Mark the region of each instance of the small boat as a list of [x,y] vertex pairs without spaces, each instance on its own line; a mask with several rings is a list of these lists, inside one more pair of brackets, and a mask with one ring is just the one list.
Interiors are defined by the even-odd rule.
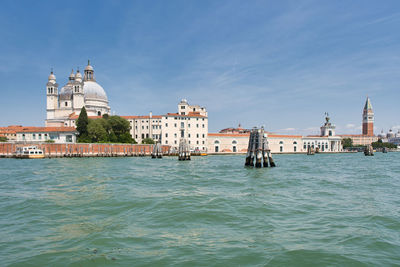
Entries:
[[15,157],[18,158],[36,159],[40,159],[44,158],[44,155],[43,150],[37,148],[39,147],[36,146],[29,146],[25,147],[17,147],[17,149],[15,153]]
[[204,152],[200,153],[200,156],[207,156],[208,154]]

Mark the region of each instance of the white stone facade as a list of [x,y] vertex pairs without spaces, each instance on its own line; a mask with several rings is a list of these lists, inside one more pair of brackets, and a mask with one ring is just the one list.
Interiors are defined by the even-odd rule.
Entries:
[[152,115],[151,113],[147,116],[121,116],[130,122],[131,132],[132,137],[139,143],[142,143],[143,139],[150,138],[164,145],[168,145],[174,148],[178,148],[180,139],[183,138],[187,139],[192,150],[205,151],[207,150],[208,118],[206,108],[196,105],[190,106],[185,99],[178,104],[178,113],[168,113],[164,115]]
[[93,68],[89,62],[84,71],[84,77],[78,70],[75,74],[72,72],[66,85],[59,90],[55,75],[51,72],[46,86],[47,104],[47,109],[46,126],[60,127],[63,126],[71,126],[70,116],[79,116],[81,109],[85,106],[88,116],[100,116],[110,113],[110,109],[107,96],[103,88],[96,82]]
[[17,138],[16,139],[17,142],[41,143],[46,141],[51,140],[55,143],[76,143],[76,137],[78,133],[74,127],[24,127],[21,129],[16,131]]

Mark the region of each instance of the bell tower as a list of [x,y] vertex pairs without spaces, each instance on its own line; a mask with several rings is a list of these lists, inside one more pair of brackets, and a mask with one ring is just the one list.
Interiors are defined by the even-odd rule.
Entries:
[[374,114],[372,108],[371,102],[368,96],[367,97],[366,102],[363,111],[363,118],[362,131],[362,135],[369,136],[374,136],[373,128],[374,126]]
[[47,119],[53,119],[55,116],[55,111],[58,107],[58,85],[56,82],[56,77],[53,72],[53,70],[51,70],[51,72],[48,78],[48,81],[46,85],[47,108]]

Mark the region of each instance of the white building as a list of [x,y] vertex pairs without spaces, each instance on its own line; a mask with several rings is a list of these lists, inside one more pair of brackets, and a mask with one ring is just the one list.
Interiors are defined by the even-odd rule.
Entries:
[[178,113],[168,113],[164,115],[152,115],[152,112],[147,116],[121,116],[130,122],[131,132],[132,137],[140,144],[145,138],[151,138],[163,145],[168,145],[174,148],[178,148],[180,139],[182,138],[186,138],[192,149],[195,150],[206,151],[207,147],[208,121],[206,108],[196,105],[189,105],[187,100],[183,99],[178,105]]
[[[341,152],[342,150],[341,137],[335,135],[335,126],[329,122],[329,118],[327,115],[326,121],[322,127],[320,135],[311,136],[291,135],[284,135],[268,133],[268,144],[272,153],[306,153],[309,146],[317,150],[318,147],[319,152]],[[249,131],[244,131],[244,129],[234,129],[230,128],[232,132],[222,133],[208,133],[208,143],[207,147],[209,153],[243,153],[247,152],[249,137]]]
[[78,133],[74,127],[22,127],[16,130],[16,141],[19,142],[39,143],[44,142],[51,140],[55,143],[76,143],[76,137]]
[[48,78],[48,82],[46,86],[47,104],[47,111],[46,126],[53,126],[57,127],[64,126],[76,126],[71,124],[71,117],[75,116],[79,116],[81,109],[85,106],[88,116],[100,116],[110,113],[110,109],[107,96],[104,89],[96,82],[93,68],[88,61],[88,64],[85,68],[83,77],[79,70],[74,74],[74,71],[70,74],[68,82],[59,90],[53,70]]

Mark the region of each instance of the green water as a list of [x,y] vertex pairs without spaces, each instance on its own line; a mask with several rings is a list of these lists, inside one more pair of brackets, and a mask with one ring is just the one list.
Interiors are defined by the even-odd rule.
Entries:
[[181,162],[174,158],[153,159],[149,158],[107,158],[26,160],[0,159],[0,266],[266,266],[392,266],[400,264],[400,153],[377,154],[372,158],[359,154],[299,155],[276,155],[275,160],[279,167],[271,169],[244,169],[244,156],[219,156],[195,157],[189,162]]

